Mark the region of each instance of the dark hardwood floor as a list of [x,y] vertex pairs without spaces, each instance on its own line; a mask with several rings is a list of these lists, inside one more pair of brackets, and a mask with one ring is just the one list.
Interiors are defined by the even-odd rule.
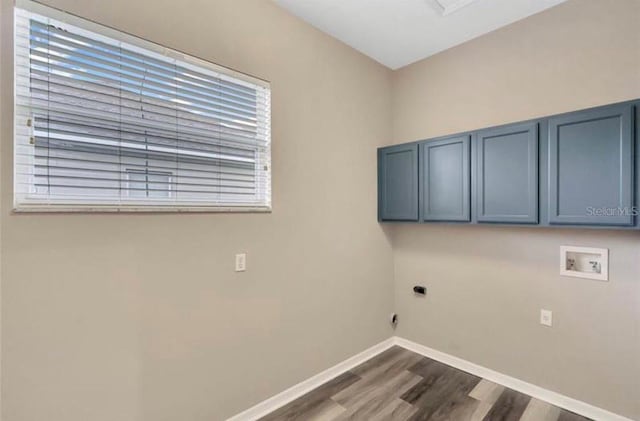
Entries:
[[549,404],[419,355],[399,347],[393,347],[350,371],[345,373],[263,418],[262,421],[290,420],[321,421],[363,420],[370,421],[395,420],[468,421],[584,421],[588,419]]

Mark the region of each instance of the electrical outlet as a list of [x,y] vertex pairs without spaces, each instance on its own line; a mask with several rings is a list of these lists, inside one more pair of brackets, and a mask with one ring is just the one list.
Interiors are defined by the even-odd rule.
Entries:
[[235,257],[235,271],[237,272],[241,272],[246,271],[246,256],[245,252],[240,254],[236,254]]
[[553,323],[552,318],[552,311],[550,310],[541,309],[540,312],[540,324],[551,327]]

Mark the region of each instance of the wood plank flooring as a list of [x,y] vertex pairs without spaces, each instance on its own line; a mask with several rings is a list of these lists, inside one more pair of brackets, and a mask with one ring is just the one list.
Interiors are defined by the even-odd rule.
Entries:
[[422,420],[439,421],[585,421],[585,418],[523,394],[469,374],[399,347],[393,347],[343,374],[263,418],[262,421],[332,421],[361,420],[370,421],[401,420],[418,421]]

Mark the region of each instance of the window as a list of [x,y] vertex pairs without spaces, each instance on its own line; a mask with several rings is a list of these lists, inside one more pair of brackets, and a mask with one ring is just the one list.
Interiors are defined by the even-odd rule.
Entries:
[[261,210],[270,208],[270,89],[268,83],[197,59],[29,1],[19,0],[16,5],[15,42],[15,86],[14,205],[17,210],[53,211],[113,210]]
[[131,197],[171,197],[172,189],[172,172],[147,171],[132,169],[127,169],[127,185],[125,189]]

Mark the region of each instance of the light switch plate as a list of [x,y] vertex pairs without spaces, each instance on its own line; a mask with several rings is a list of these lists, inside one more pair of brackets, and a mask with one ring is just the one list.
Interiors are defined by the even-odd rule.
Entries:
[[236,254],[235,257],[235,271],[237,272],[241,272],[246,271],[246,256],[245,252],[240,254]]
[[578,247],[576,246],[560,246],[560,275],[566,276],[590,279],[604,281],[608,281],[608,263],[609,253],[608,249],[604,248]]
[[550,310],[541,309],[540,312],[540,324],[547,326],[552,327],[553,323],[552,315],[552,311]]

